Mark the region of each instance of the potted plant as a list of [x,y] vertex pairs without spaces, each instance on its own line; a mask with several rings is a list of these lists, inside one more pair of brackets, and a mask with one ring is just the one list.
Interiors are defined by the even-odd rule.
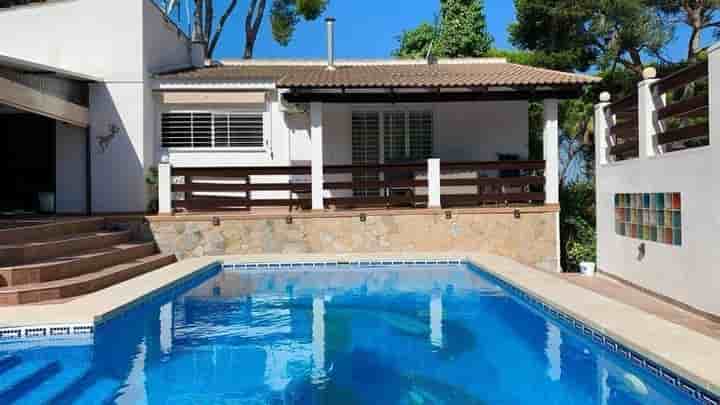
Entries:
[[596,237],[594,229],[584,221],[577,221],[578,231],[577,237],[569,242],[568,247],[568,258],[579,267],[580,271],[583,275],[590,276],[594,275],[596,266]]

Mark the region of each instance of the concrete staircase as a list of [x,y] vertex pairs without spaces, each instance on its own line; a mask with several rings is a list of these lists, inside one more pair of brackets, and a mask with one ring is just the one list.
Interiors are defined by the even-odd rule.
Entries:
[[131,231],[108,229],[106,220],[102,218],[67,220],[41,225],[0,230],[0,305],[15,305],[74,297],[102,289],[175,262],[175,256],[158,253],[155,243],[132,241]]

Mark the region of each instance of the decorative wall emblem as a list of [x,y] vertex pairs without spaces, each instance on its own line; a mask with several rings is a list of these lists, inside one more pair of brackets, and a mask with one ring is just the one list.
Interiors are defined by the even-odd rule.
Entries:
[[120,132],[121,128],[112,122],[108,127],[108,131],[107,135],[103,135],[97,136],[98,143],[101,153],[105,153],[108,150],[111,143],[114,139]]
[[615,217],[616,233],[621,236],[679,246],[682,241],[681,193],[639,193],[635,194],[615,194]]

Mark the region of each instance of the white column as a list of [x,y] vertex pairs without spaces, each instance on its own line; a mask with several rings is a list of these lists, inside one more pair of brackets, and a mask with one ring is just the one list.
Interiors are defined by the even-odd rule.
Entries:
[[428,202],[428,208],[441,208],[441,185],[440,159],[427,159]]
[[161,162],[158,166],[158,204],[159,214],[172,214],[172,195],[171,186],[172,182],[171,169],[171,165],[167,156],[163,156]]
[[429,306],[430,318],[430,342],[432,346],[439,348],[443,348],[443,332],[442,328],[443,314],[442,292],[433,292],[431,297]]
[[312,379],[317,382],[323,380],[325,376],[325,302],[324,295],[320,293],[320,295],[313,297],[312,309],[313,313],[312,328],[312,340],[313,366]]
[[594,106],[594,133],[595,139],[596,173],[598,173],[600,167],[610,162],[609,147],[610,149],[609,139],[610,135],[609,131],[610,127],[610,118],[608,108],[607,108],[610,104],[610,94],[606,92],[603,92],[600,97],[600,102]]
[[656,134],[663,131],[660,123],[657,118],[657,111],[664,106],[664,95],[659,96],[652,89],[652,85],[659,80],[655,78],[655,69],[649,68],[643,72],[644,80],[638,83],[638,136],[639,158],[643,159],[655,156],[661,152],[658,147]]
[[545,174],[546,182],[546,203],[551,204],[559,204],[559,136],[558,113],[558,100],[554,99],[547,99],[543,101],[544,112],[543,155],[546,162]]
[[318,102],[313,102],[310,107],[311,131],[312,173],[312,210],[324,210],[324,192],[323,188],[324,178],[323,137],[323,104]]

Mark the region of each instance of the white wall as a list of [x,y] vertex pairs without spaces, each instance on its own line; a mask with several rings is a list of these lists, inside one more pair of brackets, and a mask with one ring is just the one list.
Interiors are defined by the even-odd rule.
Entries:
[[[720,112],[720,54],[717,50],[710,52],[710,146],[667,153],[655,156],[604,164],[599,160],[597,167],[597,212],[598,268],[649,290],[709,313],[720,315],[720,273],[717,268],[720,258],[718,243],[720,235],[720,184],[717,180],[720,173],[720,130],[718,117]],[[682,201],[682,246],[675,246],[616,235],[615,228],[614,194],[619,193],[661,193],[680,192]],[[638,248],[644,241],[647,254],[639,261]],[[598,149],[603,148],[601,141],[597,140]],[[640,142],[646,141],[641,134]],[[599,149],[597,157],[602,155]]]
[[[189,65],[189,40],[172,24],[167,21],[151,0],[72,0],[0,11],[0,53],[17,58],[99,78],[100,82],[91,85],[90,94],[91,149],[93,189],[92,207],[94,212],[145,212],[146,205],[145,171],[157,163],[155,121],[156,112],[151,87],[150,77],[153,72]],[[98,143],[100,137],[108,136],[110,124],[120,127],[120,131],[110,144],[107,153],[101,153]],[[71,179],[62,179],[63,184],[70,183]]]
[[[720,224],[712,215],[718,197],[712,185],[716,181],[711,162],[711,149],[705,148],[672,153],[650,160],[631,160],[609,164],[600,168],[597,174],[597,211],[598,265],[599,269],[618,276],[635,284],[708,312],[720,314],[720,300],[718,294],[720,275],[715,267],[720,257],[717,247]],[[663,192],[680,192],[682,200],[682,246],[675,246],[616,235],[615,226],[614,194],[619,193],[659,193]],[[642,260],[638,260],[638,248],[641,243],[646,244],[646,254]]]
[[72,1],[50,2],[42,5],[19,7],[0,11],[0,53],[14,57],[112,81],[142,80],[142,5],[145,0],[74,0]]
[[56,127],[56,157],[55,161],[56,185],[56,213],[61,214],[80,214],[86,212],[86,133],[84,129],[57,122]]

